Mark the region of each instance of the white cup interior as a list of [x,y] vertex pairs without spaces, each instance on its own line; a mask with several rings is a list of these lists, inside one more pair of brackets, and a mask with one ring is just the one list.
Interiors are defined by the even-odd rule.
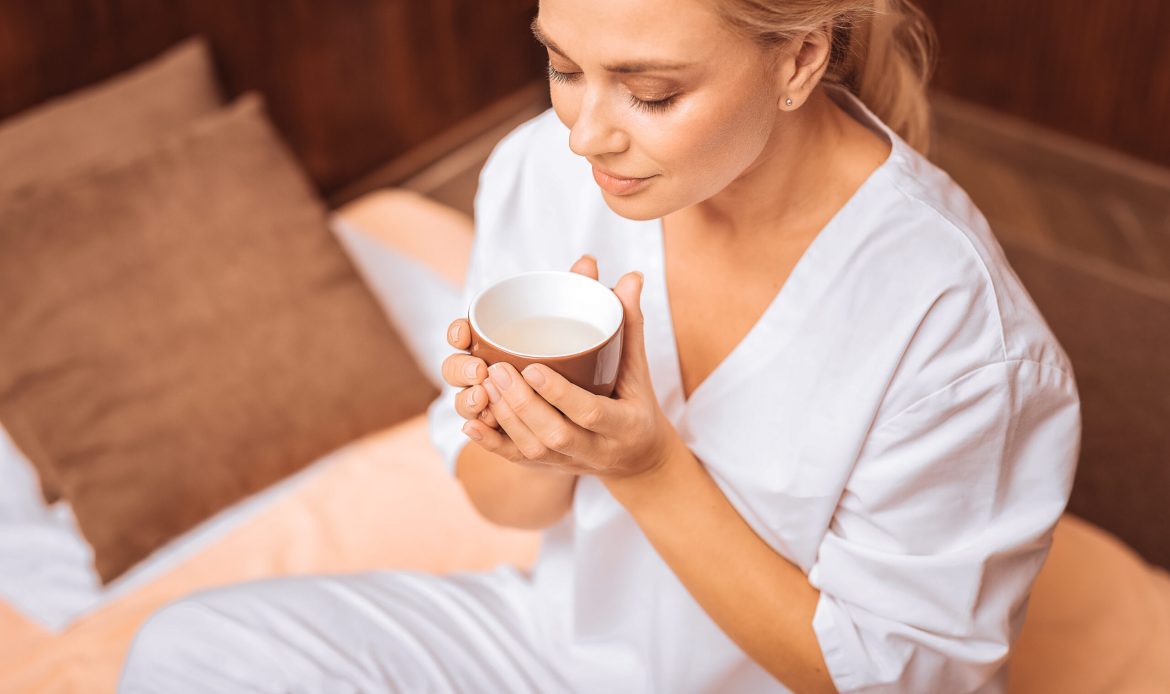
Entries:
[[603,343],[615,334],[621,324],[624,310],[620,301],[612,291],[593,279],[571,272],[549,271],[535,271],[521,274],[505,279],[485,289],[473,300],[468,314],[473,328],[482,338],[498,348],[518,355],[532,358],[563,356],[552,354],[524,354],[499,343],[493,337],[493,328],[516,319],[551,316],[576,319],[592,324],[606,336],[594,344],[583,347],[578,351],[587,351]]

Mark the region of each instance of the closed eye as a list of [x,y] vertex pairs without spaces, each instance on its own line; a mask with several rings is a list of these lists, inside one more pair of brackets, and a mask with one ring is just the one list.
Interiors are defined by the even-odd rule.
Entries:
[[552,81],[563,83],[571,83],[576,81],[580,78],[581,74],[580,72],[563,72],[558,70],[549,62],[547,69],[548,78]]
[[631,105],[637,109],[647,112],[661,112],[666,110],[671,106],[676,97],[672,96],[656,100],[646,100],[640,99],[631,94],[630,99]]
[[[661,112],[667,110],[673,103],[675,99],[673,95],[662,99],[650,100],[641,99],[631,94],[629,97],[631,106],[645,112]],[[550,62],[547,66],[547,74],[550,81],[568,84],[577,82],[582,76],[582,72],[565,72],[557,70]]]

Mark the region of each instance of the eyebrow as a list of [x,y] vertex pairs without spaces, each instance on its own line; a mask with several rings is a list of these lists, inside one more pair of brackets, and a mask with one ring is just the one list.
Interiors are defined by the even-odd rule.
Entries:
[[[690,63],[682,63],[662,61],[631,61],[601,66],[607,71],[622,74],[628,74],[652,71],[662,71],[679,70],[689,67]],[[530,27],[535,39],[549,50],[567,59],[572,60],[548,36],[543,33],[538,18],[532,21]]]

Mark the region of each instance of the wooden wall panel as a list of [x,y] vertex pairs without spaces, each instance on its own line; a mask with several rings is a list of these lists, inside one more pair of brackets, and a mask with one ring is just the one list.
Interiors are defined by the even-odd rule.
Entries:
[[[537,0],[0,0],[0,118],[130,67],[190,34],[203,33],[211,40],[227,95],[257,88],[266,95],[275,121],[324,193],[332,193],[503,96],[540,77],[542,57],[526,30]],[[941,57],[934,85],[938,90],[1166,165],[1170,159],[1170,0],[1117,0],[1090,2],[1059,0],[918,0],[933,20],[940,36]]]
[[940,61],[934,84],[936,89],[1165,165],[1170,165],[1170,2],[1161,0],[917,0],[935,24],[940,39]]
[[265,93],[273,119],[325,194],[335,190],[541,76],[542,53],[527,31],[537,0],[30,0],[0,0],[0,118],[120,71],[154,55],[188,35],[203,34],[210,39],[225,92],[230,97],[253,88]]

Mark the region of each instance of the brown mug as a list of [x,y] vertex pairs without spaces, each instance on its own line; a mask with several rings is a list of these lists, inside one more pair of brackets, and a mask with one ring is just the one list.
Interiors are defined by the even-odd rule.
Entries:
[[624,320],[624,307],[613,291],[592,278],[577,273],[557,271],[535,271],[512,276],[487,287],[474,298],[467,311],[471,334],[470,354],[490,365],[506,361],[520,371],[532,363],[543,363],[577,386],[603,396],[610,396],[615,388],[621,355]]

